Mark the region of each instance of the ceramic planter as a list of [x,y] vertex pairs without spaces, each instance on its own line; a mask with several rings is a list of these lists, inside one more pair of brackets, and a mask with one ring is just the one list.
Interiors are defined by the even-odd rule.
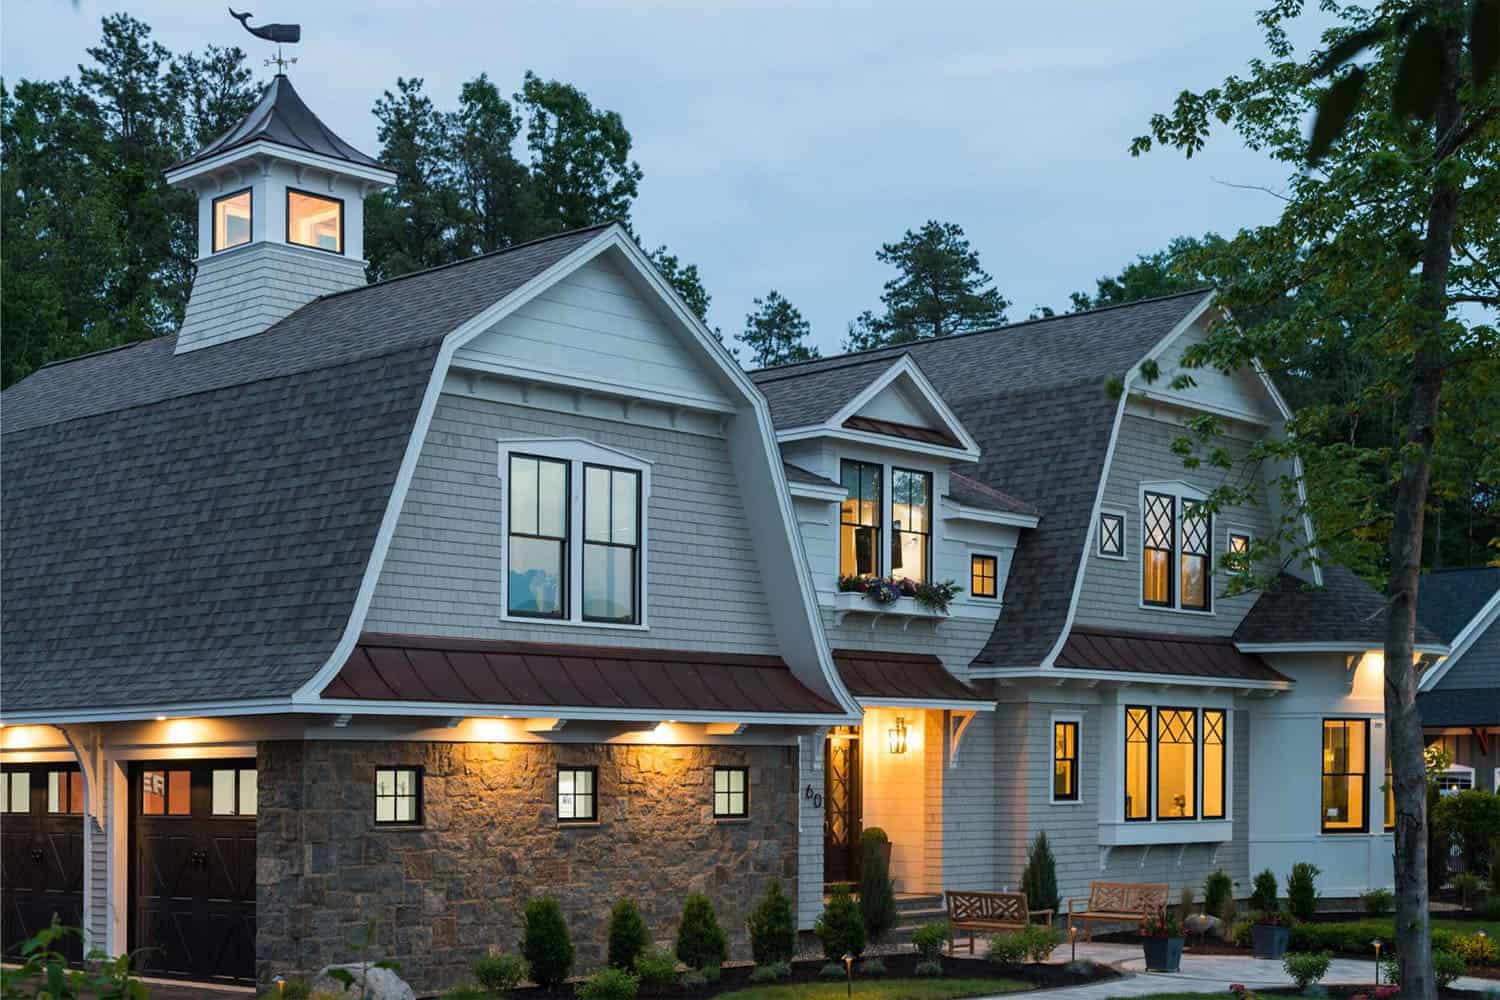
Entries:
[[1254,958],[1281,960],[1288,949],[1290,928],[1284,925],[1275,925],[1253,924],[1251,931]]
[[1148,937],[1143,939],[1146,969],[1150,971],[1167,972],[1179,972],[1184,942],[1183,938]]

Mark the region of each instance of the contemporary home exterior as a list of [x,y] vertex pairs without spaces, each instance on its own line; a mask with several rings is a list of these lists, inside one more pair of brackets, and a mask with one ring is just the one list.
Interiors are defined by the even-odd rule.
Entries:
[[[281,76],[243,124],[167,175],[199,196],[200,260],[179,334],[46,367],[4,392],[0,788],[5,946],[57,913],[111,953],[149,946],[155,971],[198,979],[263,980],[346,960],[367,927],[419,988],[454,983],[486,949],[515,947],[524,900],[548,892],[562,903],[585,965],[600,959],[609,904],[635,896],[655,937],[668,938],[687,891],[709,893],[739,954],[751,899],[774,877],[794,888],[802,927],[818,915],[826,882],[852,877],[859,830],[885,829],[900,891],[1014,887],[1034,833],[1048,832],[1065,896],[1098,879],[1195,885],[1220,866],[1246,891],[1251,871],[1313,860],[1331,897],[1389,883],[1391,843],[1382,820],[1381,597],[1339,566],[1291,565],[1268,593],[1225,596],[1224,558],[1271,536],[1296,467],[1261,469],[1254,502],[1209,516],[1200,506],[1217,474],[1186,467],[1171,443],[1194,414],[1220,417],[1233,452],[1283,430],[1289,411],[1267,376],[1196,371],[1193,389],[1167,388],[1179,356],[1214,316],[1208,291],[744,374],[619,225],[598,226],[371,285],[363,284],[361,199],[394,177],[321,124]],[[1448,644],[1424,627],[1418,650],[1441,656]],[[1144,383],[1142,361],[1158,360],[1164,377]]]
[[1429,744],[1446,748],[1453,764],[1439,780],[1446,790],[1477,788],[1500,792],[1500,670],[1500,567],[1442,570],[1423,576],[1420,587],[1419,614],[1424,624],[1450,646],[1451,653],[1425,672],[1419,684],[1418,702]]

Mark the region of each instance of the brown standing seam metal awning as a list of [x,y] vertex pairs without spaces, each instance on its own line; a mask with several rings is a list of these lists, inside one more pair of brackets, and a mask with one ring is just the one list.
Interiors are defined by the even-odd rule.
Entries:
[[1240,652],[1229,637],[1206,637],[1136,633],[1128,631],[1075,628],[1070,633],[1054,665],[1061,668],[1179,676],[1196,678],[1290,683],[1290,679],[1276,671],[1258,656]]
[[853,416],[846,419],[843,424],[844,428],[962,449],[962,443],[947,431],[863,416]]
[[947,671],[938,657],[932,655],[881,651],[835,650],[833,656],[845,686],[858,700],[905,701],[914,707],[958,702],[973,703],[976,708],[991,701]]
[[340,671],[321,693],[322,698],[492,705],[552,711],[571,708],[631,711],[844,715],[841,709],[804,686],[780,657],[705,652],[605,647],[365,633]]

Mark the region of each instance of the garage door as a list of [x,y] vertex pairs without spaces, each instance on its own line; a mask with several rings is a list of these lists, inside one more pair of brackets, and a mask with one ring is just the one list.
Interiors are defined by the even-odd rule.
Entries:
[[[81,929],[84,861],[84,793],[81,773],[76,766],[43,763],[0,766],[0,869],[0,936],[6,956],[16,956],[23,941],[50,924],[54,913],[64,925]],[[71,960],[78,961],[82,954],[82,939],[70,934],[59,947]]]
[[131,772],[131,948],[144,951],[140,966],[154,974],[205,980],[253,980],[255,959],[256,772],[254,760],[138,763]]

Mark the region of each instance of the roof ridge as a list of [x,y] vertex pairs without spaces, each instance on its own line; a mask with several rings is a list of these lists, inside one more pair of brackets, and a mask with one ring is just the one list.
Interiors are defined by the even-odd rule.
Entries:
[[1204,285],[1179,292],[1111,304],[1090,309],[1044,317],[1033,317],[995,327],[958,332],[940,337],[924,338],[899,344],[893,344],[857,351],[846,352],[828,357],[810,359],[753,370],[747,374],[754,375],[764,372],[779,371],[803,366],[864,356],[873,356],[878,352],[910,347],[914,345],[936,342],[946,342],[962,338],[1002,332],[1018,328],[1154,303],[1185,296],[1206,293],[1214,291],[1213,285]]
[[164,333],[143,339],[100,349],[64,358],[55,359],[38,366],[37,371],[47,368],[64,365],[70,363],[153,343],[167,337],[174,337],[177,333]]

